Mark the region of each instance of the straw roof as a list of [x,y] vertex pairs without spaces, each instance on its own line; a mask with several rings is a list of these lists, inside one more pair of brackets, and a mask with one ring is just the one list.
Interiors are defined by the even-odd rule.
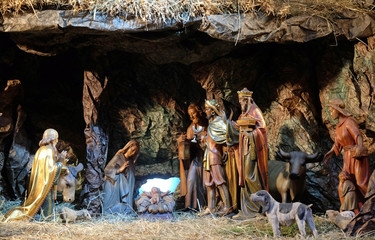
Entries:
[[374,1],[370,0],[203,0],[102,0],[0,0],[0,12],[2,15],[19,14],[23,12],[48,9],[68,9],[76,11],[82,11],[97,12],[114,16],[122,16],[126,18],[136,17],[146,21],[166,21],[166,19],[175,20],[184,20],[188,18],[216,14],[236,13],[239,14],[257,11],[261,11],[268,15],[284,18],[291,15],[295,15],[307,13],[313,15],[319,15],[325,17],[329,17],[337,15],[341,12],[346,10],[357,11],[372,11],[374,8]]

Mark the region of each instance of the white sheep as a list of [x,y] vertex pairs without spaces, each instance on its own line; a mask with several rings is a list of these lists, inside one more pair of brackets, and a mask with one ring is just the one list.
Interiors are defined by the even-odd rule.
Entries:
[[78,211],[65,207],[63,207],[61,211],[60,216],[65,223],[74,222],[78,220],[87,220],[91,219],[91,215],[89,213],[86,209],[83,209]]

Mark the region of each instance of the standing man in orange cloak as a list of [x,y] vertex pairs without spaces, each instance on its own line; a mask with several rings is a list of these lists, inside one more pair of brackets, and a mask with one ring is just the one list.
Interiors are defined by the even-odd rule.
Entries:
[[325,154],[323,161],[327,165],[333,154],[339,155],[343,149],[343,167],[341,172],[339,175],[339,183],[338,190],[341,204],[340,211],[353,211],[358,215],[359,210],[365,201],[365,198],[371,173],[368,158],[368,149],[363,144],[363,138],[357,123],[348,111],[345,110],[345,104],[343,100],[339,98],[334,98],[328,104],[331,115],[333,119],[338,119],[339,121],[336,127],[334,143],[330,151]]

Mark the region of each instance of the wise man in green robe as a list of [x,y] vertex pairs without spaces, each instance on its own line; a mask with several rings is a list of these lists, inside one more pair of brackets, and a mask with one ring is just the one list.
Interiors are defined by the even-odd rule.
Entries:
[[218,187],[224,206],[217,214],[222,216],[231,213],[232,211],[228,187],[224,172],[222,159],[223,157],[223,147],[226,143],[226,124],[220,116],[219,106],[215,100],[206,100],[205,105],[205,112],[210,122],[207,129],[206,145],[207,145],[204,156],[203,164],[204,170],[204,183],[207,189],[207,197],[208,205],[204,212],[201,213],[200,216],[209,214],[215,212],[216,198],[216,189]]
[[246,87],[244,89],[238,92],[239,101],[242,113],[236,122],[227,120],[224,111],[220,114],[226,123],[227,125],[227,133],[228,145],[239,145],[235,148],[237,152],[236,157],[237,155],[236,163],[239,176],[239,186],[241,187],[240,200],[240,206],[241,210],[238,217],[253,217],[258,212],[260,207],[258,203],[252,202],[249,195],[260,190],[269,190],[268,183],[268,154],[266,130],[266,124],[262,112],[255,103],[252,97],[252,91],[249,91]]

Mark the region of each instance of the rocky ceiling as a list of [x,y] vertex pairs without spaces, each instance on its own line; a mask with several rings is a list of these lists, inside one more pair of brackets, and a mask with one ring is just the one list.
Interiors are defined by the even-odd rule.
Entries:
[[[187,64],[201,60],[202,56],[207,56],[206,52],[195,54],[189,51],[189,44],[183,48],[187,53],[183,53],[181,49],[175,47],[175,43],[183,41],[186,32],[193,31],[203,32],[212,38],[222,40],[221,42],[207,43],[193,39],[196,48],[209,52],[215,52],[211,58],[227,54],[229,50],[223,51],[239,43],[243,44],[272,42],[277,43],[301,43],[324,37],[333,34],[336,38],[345,37],[348,41],[371,36],[375,33],[375,19],[373,14],[369,13],[350,11],[343,12],[333,19],[329,19],[315,15],[311,16],[294,16],[283,19],[267,16],[260,12],[238,15],[210,15],[193,19],[189,18],[184,21],[167,20],[163,22],[154,23],[132,18],[126,19],[119,17],[110,17],[100,14],[78,13],[68,10],[45,10],[26,13],[15,16],[4,17],[0,23],[0,31],[11,33],[12,38],[22,50],[41,55],[54,55],[72,47],[77,48],[87,46],[96,46],[101,48],[122,50],[135,53],[147,54],[157,62],[164,59],[161,63],[178,61]],[[162,48],[169,48],[177,54],[171,60],[162,52]],[[159,45],[156,49],[148,46],[156,43]],[[218,48],[218,51],[211,51]]]

